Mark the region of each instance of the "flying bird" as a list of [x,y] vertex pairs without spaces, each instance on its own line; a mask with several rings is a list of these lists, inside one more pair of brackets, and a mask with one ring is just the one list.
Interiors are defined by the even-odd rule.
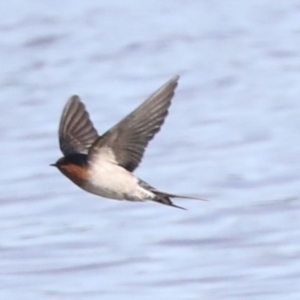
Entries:
[[172,203],[171,198],[195,198],[167,193],[158,190],[137,177],[133,173],[141,161],[148,143],[160,129],[167,115],[178,82],[179,76],[175,76],[155,92],[142,104],[117,124],[101,136],[97,132],[79,96],[75,95],[70,98],[63,109],[59,127],[59,145],[64,156],[51,165],[57,167],[64,175],[81,188],[88,192],[107,198],[120,200],[139,201],[149,200],[170,206],[185,209]]

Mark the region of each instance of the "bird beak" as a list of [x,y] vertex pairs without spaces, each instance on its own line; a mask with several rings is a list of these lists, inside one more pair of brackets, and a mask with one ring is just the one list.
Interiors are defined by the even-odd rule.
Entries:
[[54,164],[50,164],[50,166],[56,167],[56,163],[52,163]]

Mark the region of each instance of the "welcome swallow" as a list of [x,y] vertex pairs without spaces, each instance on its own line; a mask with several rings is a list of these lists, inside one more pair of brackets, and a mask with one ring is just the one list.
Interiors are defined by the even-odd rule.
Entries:
[[116,125],[101,136],[99,136],[91,121],[83,103],[77,95],[72,96],[65,106],[61,117],[59,129],[59,140],[60,148],[64,156],[50,166],[54,166],[74,183],[86,191],[103,197],[121,200],[138,201],[151,200],[166,205],[185,209],[172,203],[170,198],[195,198],[166,193],[158,190],[138,178],[132,172],[139,166],[148,143],[160,129],[167,115],[179,77],[175,76],[155,92],[148,99]]

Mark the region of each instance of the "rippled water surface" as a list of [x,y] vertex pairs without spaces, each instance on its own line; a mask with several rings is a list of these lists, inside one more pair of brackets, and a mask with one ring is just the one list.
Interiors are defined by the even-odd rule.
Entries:
[[[299,201],[300,185],[300,2],[295,0],[280,1],[266,0],[160,1],[156,0],[102,1],[58,1],[14,0],[0,3],[0,103],[1,107],[0,130],[1,143],[0,204],[0,299],[173,299],[178,300],[219,299],[300,299],[300,205]],[[161,190],[204,197],[208,202],[178,199],[175,203],[188,208],[187,212],[152,203],[133,203],[108,200],[85,193],[48,166],[61,155],[58,147],[57,129],[62,107],[74,92],[82,97],[99,132],[104,132],[175,74],[182,76],[167,120],[162,130],[150,144],[137,175]]]

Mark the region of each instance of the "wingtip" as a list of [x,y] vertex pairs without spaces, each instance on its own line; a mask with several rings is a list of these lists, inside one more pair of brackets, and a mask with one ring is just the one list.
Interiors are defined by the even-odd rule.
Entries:
[[177,74],[178,75],[174,75],[171,80],[174,81],[178,81],[180,78],[181,77]]
[[77,95],[75,94],[70,97],[69,98],[66,103],[64,107],[63,114],[68,110],[68,108],[81,102],[80,97]]
[[69,102],[74,101],[80,101],[80,97],[76,94],[72,95],[69,99]]

